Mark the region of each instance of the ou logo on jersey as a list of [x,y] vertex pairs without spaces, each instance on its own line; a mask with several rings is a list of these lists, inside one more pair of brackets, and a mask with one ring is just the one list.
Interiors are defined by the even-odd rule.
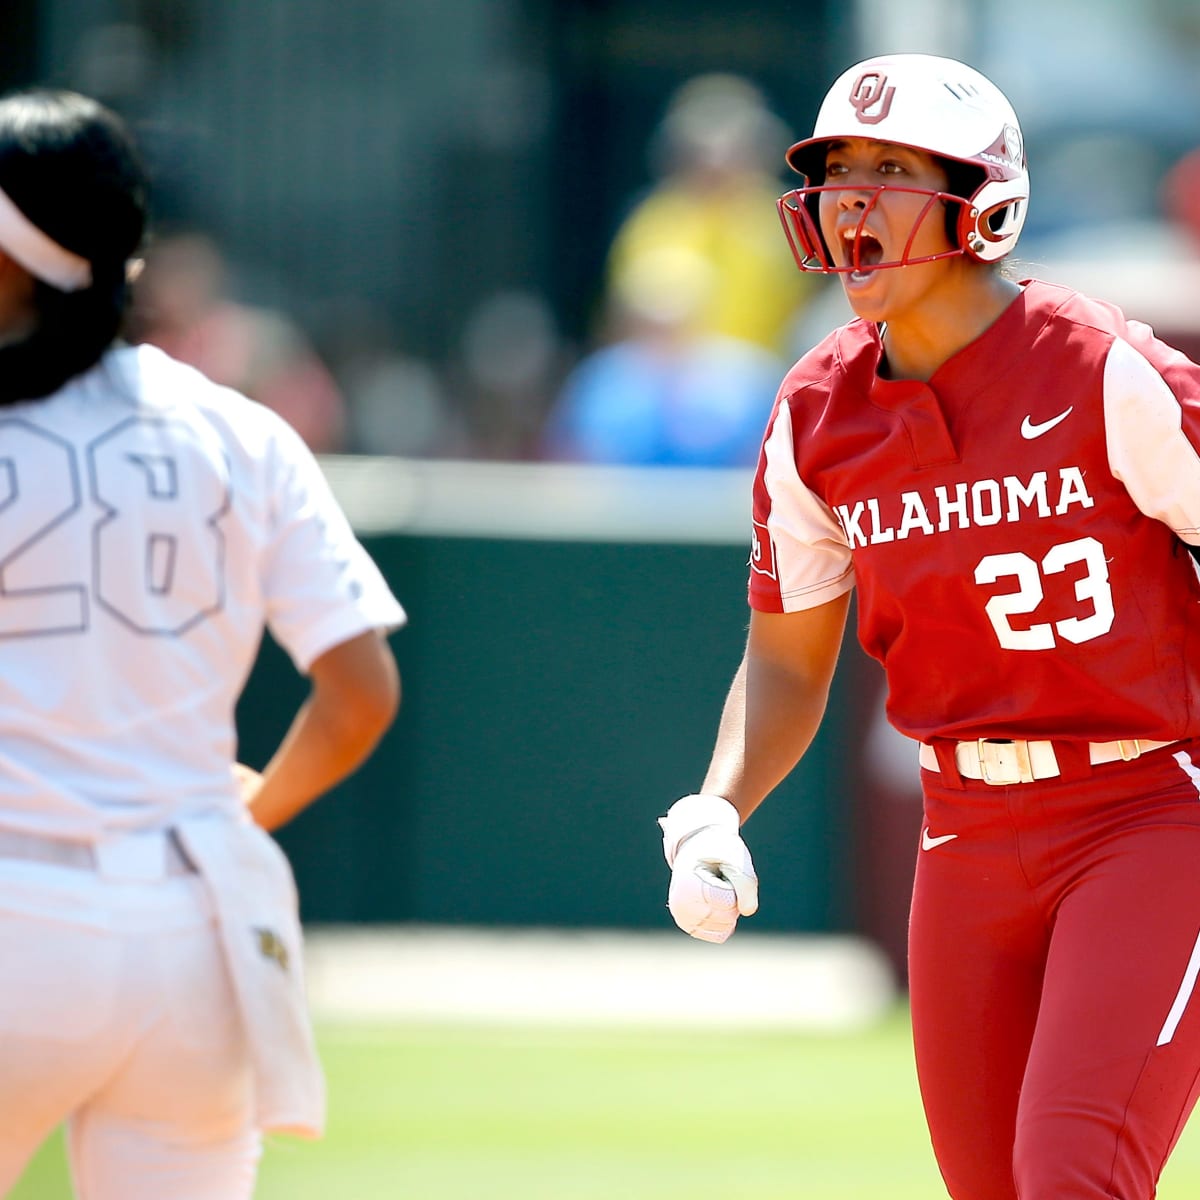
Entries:
[[752,571],[777,581],[778,576],[774,545],[766,525],[754,520],[752,531],[752,541],[749,565]]
[[887,76],[878,72],[865,72],[858,77],[851,89],[850,100],[860,123],[871,125],[880,123],[889,115],[896,87],[887,85]]

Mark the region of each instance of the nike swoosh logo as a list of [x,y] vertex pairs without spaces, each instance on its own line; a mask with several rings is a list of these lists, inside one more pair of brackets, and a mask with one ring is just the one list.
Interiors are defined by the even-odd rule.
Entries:
[[950,834],[937,837],[931,837],[928,827],[923,830],[921,844],[922,850],[927,851],[957,838],[958,834]]
[[1020,431],[1023,438],[1030,440],[1037,438],[1054,428],[1069,416],[1073,410],[1073,404],[1068,409],[1047,421],[1035,424],[1027,414],[1023,420]]

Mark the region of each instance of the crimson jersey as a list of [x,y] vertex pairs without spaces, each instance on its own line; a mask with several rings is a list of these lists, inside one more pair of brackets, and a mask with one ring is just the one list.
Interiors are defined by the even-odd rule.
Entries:
[[764,612],[796,611],[824,603],[857,586],[859,640],[888,671],[890,720],[913,738],[1173,739],[1200,734],[1200,582],[1186,546],[1200,543],[1200,368],[1114,308],[1063,288],[1032,281],[987,331],[943,365],[929,382],[882,380],[877,373],[883,347],[875,325],[856,320],[834,332],[796,364],[784,381],[763,445],[755,482],[750,603]]

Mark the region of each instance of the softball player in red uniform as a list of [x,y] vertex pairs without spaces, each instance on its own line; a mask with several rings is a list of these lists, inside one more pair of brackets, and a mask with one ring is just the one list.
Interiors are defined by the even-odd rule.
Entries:
[[911,1002],[918,1075],[936,1158],[954,1200],[1148,1200],[1200,1087],[1200,585],[1189,548],[1200,545],[1200,369],[1111,306],[1038,281],[1011,279],[997,266],[1014,247],[1025,217],[1030,188],[1019,122],[1003,95],[983,76],[956,61],[902,54],[861,62],[834,82],[809,137],[787,157],[807,182],[779,203],[801,269],[839,274],[857,318],[814,347],[786,377],[767,431],[755,480],[750,632],[701,793],[680,799],[662,820],[673,917],[691,935],[720,942],[757,906],[757,878],[738,827],[808,748],[825,706],[852,589],[857,586],[858,637],[887,670],[889,719],[918,743],[925,805],[910,923]]
[[[41,1141],[64,1120],[72,1175],[81,1200],[246,1200],[253,1192],[262,1129],[320,1133],[325,1097],[303,997],[302,949],[294,885],[286,859],[263,829],[280,825],[361,763],[391,720],[399,696],[396,668],[381,632],[401,625],[405,615],[351,531],[301,438],[278,417],[151,348],[115,344],[132,257],[143,234],[145,180],[127,131],[113,115],[84,96],[34,91],[0,99],[0,973],[0,1195],[6,1194]],[[313,683],[310,696],[263,775],[235,766],[234,704],[252,666],[265,625]]]

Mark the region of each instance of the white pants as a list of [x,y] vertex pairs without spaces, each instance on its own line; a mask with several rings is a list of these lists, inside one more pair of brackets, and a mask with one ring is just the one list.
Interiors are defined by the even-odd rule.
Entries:
[[0,857],[0,1196],[7,1194],[46,1135],[65,1121],[71,1171],[79,1200],[247,1200],[253,1193],[261,1146],[253,1117],[253,1085],[247,1049],[205,886],[197,875],[173,875],[145,883],[108,879],[96,871]]

